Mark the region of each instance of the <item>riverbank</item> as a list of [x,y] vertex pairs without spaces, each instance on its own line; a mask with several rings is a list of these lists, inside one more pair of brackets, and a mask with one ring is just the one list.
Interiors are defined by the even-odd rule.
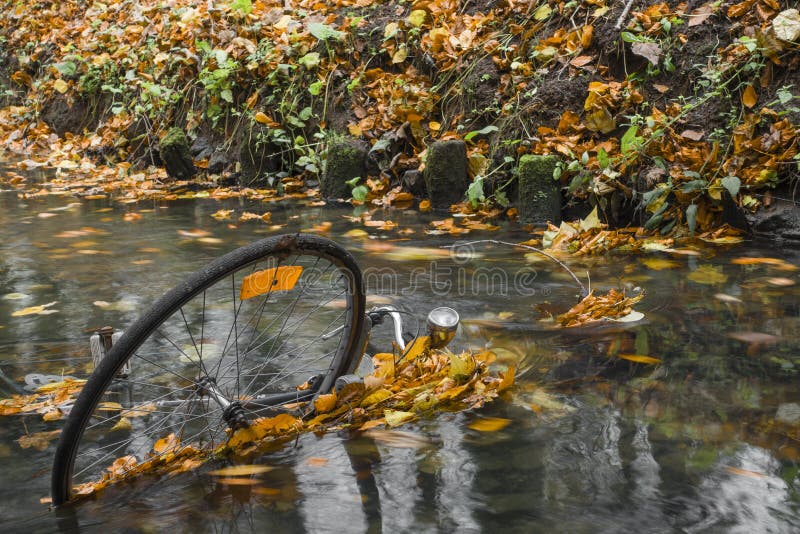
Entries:
[[[603,0],[518,5],[510,2],[437,0],[408,3],[346,0],[331,4],[235,1],[197,4],[182,0],[165,4],[153,2],[40,2],[35,10],[5,1],[0,24],[0,82],[3,86],[0,134],[5,149],[25,156],[24,166],[48,165],[70,170],[70,178],[54,187],[91,196],[123,190],[125,199],[211,194],[257,196],[314,195],[325,170],[331,138],[351,138],[365,147],[364,176],[351,184],[357,202],[383,206],[429,195],[420,175],[433,142],[462,139],[466,146],[468,185],[456,210],[486,217],[514,217],[520,206],[517,181],[519,158],[527,154],[554,154],[565,219],[585,216],[596,205],[602,222],[613,227],[637,226],[672,237],[712,231],[729,223],[773,236],[795,238],[800,219],[792,201],[797,176],[800,60],[795,32],[800,25],[787,0],[746,0],[740,3],[634,2],[628,6]],[[164,138],[176,126],[188,136],[185,150],[167,151]],[[28,183],[9,175],[2,179],[29,194],[37,191]],[[183,154],[180,166],[169,165],[175,154]],[[170,177],[164,167],[185,169]]]

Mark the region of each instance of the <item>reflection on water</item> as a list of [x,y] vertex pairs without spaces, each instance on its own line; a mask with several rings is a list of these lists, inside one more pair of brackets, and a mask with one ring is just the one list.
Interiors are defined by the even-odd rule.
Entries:
[[[25,200],[0,192],[0,395],[17,393],[27,373],[85,376],[89,368],[87,331],[102,325],[126,326],[155,298],[210,259],[259,237],[333,221],[330,236],[345,244],[370,271],[371,300],[376,303],[391,301],[423,319],[425,311],[442,304],[454,306],[465,320],[456,342],[462,347],[490,345],[500,367],[513,363],[523,370],[513,395],[475,413],[442,413],[400,428],[401,433],[305,435],[263,454],[259,461],[274,467],[253,486],[225,486],[201,472],[119,486],[59,517],[38,502],[47,495],[53,443],[44,450],[22,449],[16,440],[23,434],[58,428],[35,417],[0,418],[0,516],[16,530],[52,531],[57,529],[243,531],[437,532],[536,531],[595,532],[794,532],[800,529],[798,462],[800,395],[797,385],[800,312],[796,272],[772,266],[731,264],[732,257],[769,255],[800,265],[799,251],[788,248],[701,249],[701,256],[600,257],[570,261],[579,276],[590,270],[594,287],[645,287],[644,321],[557,332],[542,318],[565,310],[578,296],[570,277],[548,263],[524,260],[506,247],[479,246],[455,256],[435,251],[454,238],[424,235],[424,215],[392,210],[374,218],[390,219],[415,232],[407,236],[367,229],[377,240],[350,235],[349,208],[200,201],[122,205],[57,197]],[[221,208],[255,212],[272,211],[272,226],[259,222],[218,221],[209,216]],[[469,428],[483,416],[509,419],[512,424],[491,433]],[[664,361],[660,366],[644,365],[616,357],[621,354],[648,355]],[[11,315],[21,309],[53,303],[48,314]],[[511,227],[489,237],[524,240],[527,234]],[[389,331],[376,334],[375,346],[387,345]]]

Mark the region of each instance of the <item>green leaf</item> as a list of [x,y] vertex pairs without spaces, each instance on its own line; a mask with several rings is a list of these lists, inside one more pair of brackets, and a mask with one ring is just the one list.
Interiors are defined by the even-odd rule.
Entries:
[[305,67],[310,70],[316,68],[320,63],[320,54],[316,52],[310,52],[299,58],[298,62]]
[[692,180],[682,185],[682,193],[688,193],[705,189],[708,183],[704,180]]
[[77,67],[75,63],[71,61],[64,61],[66,62],[56,63],[54,66],[58,72],[64,76],[74,76],[77,72]]
[[466,194],[469,201],[472,207],[476,207],[479,201],[484,201],[485,197],[483,187],[483,177],[477,177],[472,183],[467,190]]
[[230,3],[230,7],[235,10],[244,15],[250,14],[252,11],[252,4],[251,0],[234,0]]
[[739,178],[735,176],[727,176],[721,180],[722,186],[726,188],[732,197],[736,197],[739,192],[741,186],[741,182]]
[[694,236],[696,228],[697,222],[697,211],[698,207],[695,203],[686,208],[686,217],[688,228],[689,228],[690,236]]
[[317,81],[309,85],[308,90],[310,94],[314,96],[318,96],[322,91],[325,85],[325,81]]
[[637,140],[638,126],[632,124],[628,129],[621,139],[620,142],[621,148],[621,152],[625,154],[637,148],[638,144]]
[[510,205],[510,201],[504,191],[496,191],[494,195],[495,199],[498,204],[504,208],[506,208]]
[[352,179],[345,182],[348,186],[352,188],[356,187],[361,178],[360,176],[357,176]]
[[367,186],[360,185],[352,189],[352,196],[355,200],[363,202],[366,198],[368,191]]
[[336,30],[330,26],[322,23],[315,22],[308,24],[308,31],[316,38],[322,41],[325,41],[331,39],[341,41],[345,36],[344,32]]
[[643,40],[642,38],[630,32],[621,32],[620,36],[624,42],[632,43],[637,42],[642,42]]
[[597,155],[597,158],[601,169],[605,169],[609,167],[610,161],[607,152],[603,148],[599,148]]
[[490,133],[498,131],[500,129],[496,126],[491,125],[485,127],[480,130],[471,131],[464,136],[464,141],[469,141],[479,135],[486,135]]
[[223,89],[220,93],[220,97],[225,101],[229,103],[233,103],[233,97],[231,89]]

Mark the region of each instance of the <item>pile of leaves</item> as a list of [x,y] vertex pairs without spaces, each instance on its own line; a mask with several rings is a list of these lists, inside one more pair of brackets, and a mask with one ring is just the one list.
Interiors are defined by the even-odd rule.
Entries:
[[583,326],[598,321],[605,320],[634,321],[643,317],[642,313],[633,311],[633,306],[644,297],[644,292],[632,297],[626,297],[625,293],[612,288],[607,294],[597,296],[593,290],[577,304],[567,311],[556,318],[557,322],[564,327]]
[[27,395],[15,395],[7,399],[0,399],[0,416],[4,416],[28,414],[41,414],[44,421],[55,421],[63,418],[64,414],[62,410],[73,403],[87,380],[68,378],[60,382],[45,384],[37,388],[35,393]]
[[489,351],[455,354],[445,350],[430,350],[428,337],[416,338],[403,355],[384,353],[373,356],[376,370],[361,382],[349,384],[339,391],[317,396],[312,407],[306,403],[287,407],[288,411],[275,416],[256,419],[247,427],[230,432],[226,443],[213,450],[203,449],[191,443],[182,443],[174,433],[158,440],[147,458],[140,459],[130,456],[117,458],[100,479],[80,485],[76,490],[78,496],[88,496],[114,483],[144,474],[175,474],[195,469],[213,457],[232,456],[240,459],[254,453],[275,440],[289,437],[305,432],[323,432],[340,429],[363,431],[380,426],[396,427],[439,410],[462,410],[478,408],[495,399],[514,384],[515,370],[513,366],[493,377],[489,367],[496,357]]

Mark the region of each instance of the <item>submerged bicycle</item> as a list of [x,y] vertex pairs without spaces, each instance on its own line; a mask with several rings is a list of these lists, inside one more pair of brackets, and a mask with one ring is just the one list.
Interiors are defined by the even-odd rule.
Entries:
[[[257,241],[216,259],[161,297],[150,309],[121,334],[105,329],[91,338],[95,369],[70,411],[58,442],[52,473],[52,501],[57,506],[72,499],[74,488],[99,477],[117,458],[131,455],[140,460],[153,454],[153,444],[173,433],[183,442],[213,448],[225,442],[228,432],[248,425],[251,420],[278,412],[287,405],[309,401],[354,378],[368,344],[371,329],[388,317],[394,322],[394,339],[401,351],[414,336],[404,332],[399,311],[387,305],[367,310],[361,271],[351,254],[329,239],[307,234],[287,234]],[[442,306],[429,313],[427,322],[432,347],[443,347],[453,339],[459,320],[457,312]],[[119,420],[133,412],[123,430]]]

